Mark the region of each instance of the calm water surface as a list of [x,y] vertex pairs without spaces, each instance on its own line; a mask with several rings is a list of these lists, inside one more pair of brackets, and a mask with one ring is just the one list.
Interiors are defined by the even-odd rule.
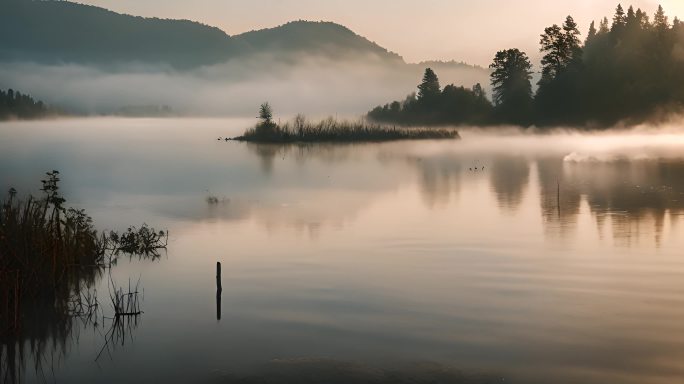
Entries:
[[[464,132],[461,142],[411,142],[359,145],[269,146],[217,141],[216,137],[236,134],[252,120],[87,119],[0,124],[0,188],[37,193],[44,171],[60,169],[67,203],[88,210],[100,229],[124,229],[127,225],[144,223],[171,231],[168,252],[158,261],[125,261],[113,269],[116,280],[139,279],[144,290],[143,315],[125,340],[95,362],[105,330],[79,326],[67,340],[46,338],[51,351],[38,375],[29,357],[23,373],[25,381],[72,382],[256,382],[275,371],[280,378],[332,371],[338,377],[351,372],[360,383],[384,370],[400,370],[409,376],[454,370],[462,373],[464,382],[560,383],[684,383],[684,135],[633,133],[597,135],[562,134],[539,137]],[[215,262],[224,264],[220,320],[216,319]],[[218,197],[218,203],[208,204],[207,196]]]

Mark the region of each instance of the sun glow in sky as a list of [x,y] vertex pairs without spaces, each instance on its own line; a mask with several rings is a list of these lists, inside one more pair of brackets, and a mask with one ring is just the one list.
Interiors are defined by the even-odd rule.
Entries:
[[[119,12],[151,17],[190,19],[221,28],[231,35],[251,30],[272,27],[294,20],[324,20],[340,23],[384,47],[401,55],[409,62],[435,59],[467,61],[476,64],[487,65],[497,50],[514,47],[527,51],[533,59],[537,57],[539,35],[545,27],[554,23],[561,23],[566,15],[571,14],[581,26],[582,31],[585,35],[590,21],[605,16],[611,17],[619,0],[422,0],[197,0],[191,2],[183,0],[79,0],[84,3],[100,6]],[[660,2],[671,20],[676,14],[684,19],[684,0],[633,0],[623,2],[625,9],[631,4],[653,14]]]

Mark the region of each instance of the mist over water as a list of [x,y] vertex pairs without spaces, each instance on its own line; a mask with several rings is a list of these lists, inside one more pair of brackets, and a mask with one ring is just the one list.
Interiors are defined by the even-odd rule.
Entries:
[[[511,131],[462,130],[463,140],[346,145],[257,145],[215,140],[239,133],[253,119],[139,119],[95,118],[0,124],[0,188],[37,192],[44,171],[59,168],[67,204],[87,209],[101,229],[120,229],[127,224],[144,222],[171,232],[168,254],[158,262],[128,261],[115,268],[115,278],[140,276],[145,290],[144,315],[130,342],[96,364],[92,360],[102,346],[98,333],[84,328],[53,367],[57,381],[145,382],[150,376],[170,382],[204,381],[219,382],[264,381],[299,382],[309,375],[349,377],[376,383],[391,374],[427,382],[439,372],[456,382],[571,383],[675,383],[683,374],[684,277],[682,223],[684,216],[684,144],[677,124],[607,133],[558,132],[541,136]],[[214,269],[217,260],[224,265],[222,318],[216,321]],[[26,378],[35,377],[27,364]]]
[[[291,115],[303,113],[315,116],[341,115],[355,117],[364,114],[374,106],[395,98],[401,98],[414,90],[422,75],[423,67],[415,65],[389,64],[372,57],[355,57],[342,61],[316,56],[281,57],[263,54],[241,59],[235,59],[219,65],[201,67],[193,70],[179,71],[166,67],[147,64],[117,64],[109,68],[71,64],[52,66],[29,63],[0,63],[0,82],[5,87],[19,89],[38,97],[48,103],[70,111],[88,114],[109,114],[118,112],[121,108],[134,106],[170,106],[175,114],[195,116],[252,116],[263,101],[269,101],[279,114]],[[488,73],[485,69],[453,67],[442,71],[444,81],[470,87],[476,83],[488,84]]]
[[463,134],[473,139],[463,144],[466,150],[479,151],[517,151],[531,155],[566,154],[565,161],[575,162],[584,161],[605,161],[659,159],[681,156],[681,149],[684,144],[684,121],[680,118],[673,118],[670,122],[657,125],[641,125],[630,128],[620,127],[604,131],[586,131],[562,127],[545,129],[540,136],[534,129],[526,131],[515,128],[473,129],[463,128]]

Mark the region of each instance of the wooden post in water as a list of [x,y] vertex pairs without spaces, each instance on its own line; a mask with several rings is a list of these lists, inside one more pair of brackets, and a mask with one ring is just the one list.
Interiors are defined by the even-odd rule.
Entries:
[[221,297],[222,293],[221,272],[221,263],[217,261],[216,270],[216,290],[217,288],[216,295],[216,312],[217,320],[221,320]]
[[561,215],[560,196],[560,186],[558,178],[557,181],[557,206],[558,216],[560,220]]
[[222,292],[221,273],[221,263],[219,262],[217,262],[216,269],[216,279],[217,293],[221,293]]

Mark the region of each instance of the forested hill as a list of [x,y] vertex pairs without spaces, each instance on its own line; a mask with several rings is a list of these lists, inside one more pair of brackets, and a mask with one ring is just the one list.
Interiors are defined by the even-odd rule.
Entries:
[[97,7],[62,1],[2,0],[0,16],[0,61],[33,61],[41,63],[74,63],[94,65],[107,65],[129,62],[164,64],[181,69],[224,62],[232,58],[262,53],[327,56],[337,59],[343,56],[369,56],[393,62],[401,61],[400,57],[337,24],[300,21],[269,29],[251,32],[232,37],[217,28],[190,21],[139,17],[121,14]]
[[391,52],[359,35],[344,26],[330,22],[294,21],[278,27],[253,31],[235,36],[235,39],[245,43],[253,49],[276,54],[282,53],[301,54],[315,54],[333,58],[350,57],[361,55],[382,60],[404,62],[398,54]]
[[246,47],[231,38],[220,29],[185,20],[167,20],[137,17],[119,14],[102,8],[61,1],[4,0],[0,14],[0,60],[34,61],[45,63],[71,63],[102,64],[116,62],[143,62],[166,63],[178,67],[187,67],[224,61],[244,51]]

